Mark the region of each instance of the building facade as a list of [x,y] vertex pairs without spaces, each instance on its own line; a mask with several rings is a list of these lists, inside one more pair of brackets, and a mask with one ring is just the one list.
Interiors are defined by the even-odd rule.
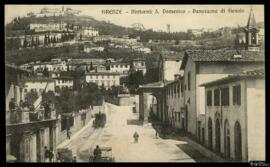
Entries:
[[[20,102],[25,100],[25,92],[23,91],[24,85],[21,84],[21,80],[24,80],[30,77],[31,74],[32,73],[14,66],[6,65],[6,98],[6,161],[11,162],[11,158],[17,162],[45,162],[44,153],[44,147],[47,146],[55,151],[56,145],[57,136],[56,131],[56,124],[57,120],[55,112],[54,105],[50,104],[48,108],[45,110],[41,107],[34,108],[34,111],[30,111],[29,108],[24,108]],[[33,103],[37,106],[41,106],[42,97],[40,95],[39,98]]]
[[180,67],[182,63],[182,60],[184,56],[184,53],[166,52],[162,52],[164,53],[161,53],[159,61],[159,80],[173,81],[175,78],[174,74],[180,74]]
[[135,58],[137,59],[133,59],[131,63],[131,68],[129,68],[133,71],[141,71],[144,76],[146,72],[146,68],[145,59],[143,58]]
[[110,63],[110,71],[113,72],[124,73],[128,73],[130,69],[130,64],[128,63],[114,62],[112,63]]
[[73,77],[63,76],[55,78],[54,77],[55,83],[55,89],[56,89],[60,88],[58,89],[67,88],[73,89]]
[[207,83],[203,84],[205,88],[206,114],[205,112],[206,126],[205,125],[206,132],[205,136],[206,146],[230,160],[243,161],[247,162],[251,160],[265,160],[265,92],[265,77],[264,70],[256,70],[252,71],[249,71],[227,77]]
[[165,94],[164,93],[165,105],[165,110],[164,112],[167,117],[167,123],[172,127],[178,129],[185,129],[185,114],[183,106],[184,102],[183,85],[182,78],[180,78],[173,81],[164,86],[164,89],[163,87]]
[[237,73],[245,70],[249,70],[261,68],[264,68],[264,52],[255,52],[243,50],[242,51],[230,50],[223,49],[221,50],[200,50],[186,51],[181,67],[181,70],[184,70],[185,100],[184,105],[186,111],[187,117],[187,129],[189,133],[196,137],[197,133],[197,126],[199,121],[204,124],[203,119],[201,120],[198,119],[200,114],[205,114],[205,92],[204,88],[199,86],[201,84],[225,77],[231,74]]
[[95,83],[99,86],[103,86],[102,85],[107,89],[113,86],[119,86],[120,84],[120,75],[119,73],[107,72],[90,72],[85,74],[85,80],[88,84],[90,82]]

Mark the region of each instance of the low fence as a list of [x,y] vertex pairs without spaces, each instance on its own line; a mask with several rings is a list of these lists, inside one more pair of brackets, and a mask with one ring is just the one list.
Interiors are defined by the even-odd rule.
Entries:
[[105,101],[112,104],[117,105],[119,105],[119,99],[117,98],[105,97]]
[[[71,132],[70,138],[73,135],[82,128],[89,123],[89,121],[93,118],[94,118],[95,113],[97,113],[100,111],[100,107],[102,106],[93,106],[88,109],[79,111],[79,113],[74,114],[72,117],[73,121],[73,125],[71,126],[69,131]],[[62,127],[61,120],[62,122],[64,118],[63,117],[58,120],[57,127],[58,131],[57,132],[58,134],[57,145],[61,143],[65,140],[67,139],[67,129],[62,129],[61,125]]]

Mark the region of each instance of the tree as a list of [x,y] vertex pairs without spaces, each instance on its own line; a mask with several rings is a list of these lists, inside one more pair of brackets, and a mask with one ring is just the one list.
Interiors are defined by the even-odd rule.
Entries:
[[58,42],[56,40],[56,36],[54,36],[53,39],[53,43],[54,43]]
[[42,73],[45,77],[49,77],[49,72],[47,67],[45,67]]
[[35,46],[34,45],[34,37],[32,35],[31,40],[31,47]]
[[36,100],[37,100],[38,96],[37,92],[33,90],[29,91],[31,92],[26,93],[25,98],[26,103],[27,101],[28,107],[29,107],[33,105]]
[[23,46],[25,49],[28,45],[28,41],[27,43],[26,37],[23,42]]
[[91,60],[90,67],[90,71],[94,70],[93,64]]

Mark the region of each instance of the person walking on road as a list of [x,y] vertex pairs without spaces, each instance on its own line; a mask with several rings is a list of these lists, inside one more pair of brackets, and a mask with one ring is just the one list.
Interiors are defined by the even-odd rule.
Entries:
[[77,156],[73,156],[72,162],[77,162],[76,157]]
[[138,140],[139,136],[137,132],[135,131],[134,135],[133,136],[135,144],[136,143],[138,143]]
[[97,145],[95,149],[94,150],[94,162],[100,162],[102,152],[98,145]]
[[69,130],[67,130],[67,138],[70,139],[71,137],[71,131]]
[[52,147],[50,148],[49,157],[49,161],[52,162],[54,161],[54,152]]
[[47,147],[47,146],[44,147],[45,151],[45,162],[49,162],[50,154],[50,152],[48,148]]
[[159,134],[157,129],[155,129],[155,136],[157,140],[159,138]]

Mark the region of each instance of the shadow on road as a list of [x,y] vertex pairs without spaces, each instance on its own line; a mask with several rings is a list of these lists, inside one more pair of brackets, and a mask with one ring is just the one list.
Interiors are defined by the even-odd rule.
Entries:
[[136,119],[129,119],[128,121],[127,119],[127,124],[130,125],[142,125],[142,122],[140,120]]
[[211,159],[207,157],[200,153],[200,152],[189,145],[187,144],[177,144],[177,148],[178,147],[182,150],[188,155],[193,158],[196,162],[211,162]]

